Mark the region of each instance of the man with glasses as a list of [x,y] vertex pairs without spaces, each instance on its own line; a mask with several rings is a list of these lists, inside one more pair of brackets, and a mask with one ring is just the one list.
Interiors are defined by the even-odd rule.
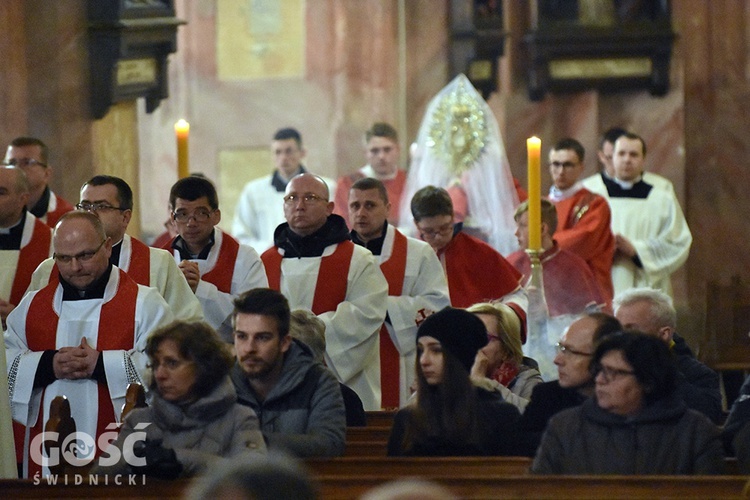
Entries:
[[347,226],[343,218],[332,213],[334,204],[330,199],[330,193],[324,179],[307,173],[294,177],[287,186],[284,201],[285,222],[275,230],[275,246],[263,253],[262,257],[268,278],[270,288],[280,291],[286,296],[292,309],[311,309],[326,325],[326,362],[340,382],[352,388],[361,397],[365,410],[380,410],[381,404],[379,337],[378,332],[386,316],[388,285],[371,252],[351,242]]
[[[129,185],[121,178],[105,175],[97,175],[82,185],[79,202],[75,209],[94,213],[101,220],[106,234],[113,242],[110,263],[125,271],[136,283],[156,288],[169,305],[176,319],[187,321],[199,321],[204,318],[200,303],[186,282],[180,270],[169,252],[161,249],[151,248],[126,233],[133,211],[133,194]],[[47,284],[51,278],[56,279],[57,273],[53,272],[54,260],[49,258],[34,273],[31,285],[32,291],[41,288]]]
[[558,380],[542,383],[535,386],[528,405],[519,422],[519,428],[522,432],[527,455],[533,456],[541,440],[542,435],[550,418],[562,410],[579,405],[594,393],[593,375],[589,369],[596,343],[606,336],[621,331],[622,327],[614,317],[599,312],[584,314],[569,326],[557,346],[558,352],[554,359],[558,374]]
[[179,234],[163,247],[172,252],[188,284],[201,304],[205,321],[215,329],[226,342],[232,343],[231,315],[234,309],[233,300],[245,291],[257,287],[266,287],[268,283],[260,258],[253,247],[241,244],[234,238],[217,227],[221,219],[216,190],[212,182],[203,177],[191,176],[177,181],[171,188],[169,201],[175,226]]
[[0,167],[0,318],[4,327],[8,315],[20,301],[27,290],[32,279],[32,274],[38,265],[52,255],[52,238],[51,229],[27,210],[26,206],[29,195],[29,185],[24,171],[17,167]]
[[109,262],[112,245],[99,218],[90,212],[76,211],[64,215],[56,226],[53,238],[54,257],[60,277],[40,290],[28,293],[8,317],[5,341],[7,352],[9,386],[14,420],[20,424],[15,426],[16,450],[23,453],[25,477],[31,477],[41,464],[32,461],[22,443],[30,443],[46,424],[51,400],[61,394],[68,398],[77,429],[96,440],[109,424],[119,419],[128,384],[135,382],[145,384],[146,357],[144,352],[147,334],[170,321],[173,317],[168,305],[155,289],[138,284]]
[[611,272],[615,248],[615,240],[611,230],[611,213],[606,199],[586,189],[580,181],[584,168],[585,149],[576,139],[564,138],[556,143],[549,153],[549,169],[553,184],[550,189],[549,198],[556,206],[558,223],[555,233],[555,240],[561,248],[578,255],[584,260],[596,279],[605,304],[610,307],[613,296],[613,290]]
[[62,215],[74,209],[73,205],[51,191],[48,184],[52,174],[52,168],[48,163],[48,148],[40,139],[29,137],[19,137],[12,140],[7,149],[4,161],[5,166],[15,166],[21,168],[26,174],[29,184],[29,198],[27,202],[27,207],[32,214],[46,223],[49,227],[53,228]]
[[514,309],[522,324],[522,340],[526,338],[526,310],[527,299],[520,284],[521,274],[499,253],[486,243],[462,232],[462,223],[454,224],[453,204],[446,189],[428,186],[417,191],[411,201],[411,210],[415,224],[422,240],[426,241],[438,255],[446,274],[452,307],[464,308],[477,303],[500,299]]
[[437,257],[427,243],[404,235],[388,222],[392,208],[385,185],[379,180],[372,178],[364,178],[355,182],[349,191],[348,208],[351,239],[354,243],[370,250],[379,262],[380,268],[389,284],[388,309],[386,320],[380,330],[380,359],[382,402],[383,408],[399,408],[408,402],[416,374],[414,370],[417,326],[427,315],[450,305],[447,282]]

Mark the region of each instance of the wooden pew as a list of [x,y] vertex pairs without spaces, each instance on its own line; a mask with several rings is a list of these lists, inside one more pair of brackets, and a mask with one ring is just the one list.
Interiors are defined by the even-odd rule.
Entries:
[[369,426],[365,427],[347,427],[346,432],[346,441],[345,456],[350,456],[354,457],[359,456],[376,456],[385,457],[387,453],[387,444],[391,429],[385,426]]
[[369,427],[371,426],[376,427],[392,427],[394,417],[397,411],[389,410],[381,410],[377,411],[366,411],[367,425]]
[[313,476],[339,475],[387,475],[394,478],[416,476],[438,478],[447,474],[454,475],[477,475],[498,476],[521,475],[528,474],[532,460],[526,457],[504,457],[469,456],[465,457],[342,457],[325,459],[319,458],[305,460],[305,464]]

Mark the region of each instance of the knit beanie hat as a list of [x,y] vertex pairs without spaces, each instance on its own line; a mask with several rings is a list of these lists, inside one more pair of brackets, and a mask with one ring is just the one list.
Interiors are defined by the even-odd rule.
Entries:
[[426,336],[432,337],[440,341],[442,347],[458,359],[469,373],[478,351],[487,344],[487,333],[485,325],[477,316],[462,309],[447,307],[431,315],[424,320],[418,328],[417,339]]

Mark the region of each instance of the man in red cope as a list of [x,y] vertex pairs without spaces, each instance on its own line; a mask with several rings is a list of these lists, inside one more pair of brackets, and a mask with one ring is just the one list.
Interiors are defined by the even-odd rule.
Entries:
[[325,360],[340,382],[350,387],[360,396],[365,410],[379,410],[381,406],[379,331],[387,313],[388,284],[371,252],[351,242],[347,226],[343,218],[332,213],[333,205],[327,185],[320,177],[307,173],[296,176],[287,184],[284,200],[284,211],[286,222],[277,227],[274,237],[274,246],[262,254],[270,288],[280,291],[287,297],[291,309],[302,308],[312,310],[325,324],[326,351]]
[[614,293],[611,272],[615,249],[615,239],[611,230],[611,216],[609,204],[605,198],[586,189],[580,180],[584,170],[583,162],[585,153],[583,146],[576,139],[566,138],[559,141],[549,152],[549,168],[553,183],[550,189],[549,198],[555,205],[557,211],[558,227],[554,234],[555,240],[561,248],[576,254],[584,260],[595,277],[607,308],[610,309]]
[[[603,299],[596,281],[586,262],[577,255],[560,247],[557,243],[557,213],[554,205],[548,199],[541,201],[542,237],[542,253],[540,257],[543,273],[544,294],[550,317],[568,314],[582,314],[587,307],[602,307]],[[522,248],[527,248],[529,240],[528,201],[520,204],[514,216],[517,223],[517,236],[519,244]],[[519,250],[508,256],[508,260],[524,277],[524,282],[530,280],[531,271],[530,258],[524,250]]]
[[179,234],[163,248],[172,251],[188,284],[201,304],[205,321],[214,328],[227,343],[233,342],[231,319],[234,309],[234,299],[247,290],[258,287],[267,287],[267,279],[259,256],[253,247],[241,244],[234,238],[217,227],[221,217],[216,189],[208,179],[191,175],[178,181],[171,188],[169,201],[175,226]]
[[[8,317],[5,341],[11,404],[14,419],[19,425],[14,426],[16,445],[24,461],[24,476],[29,477],[39,470],[41,464],[27,458],[39,457],[39,439],[34,440],[48,420],[50,404],[54,396],[63,395],[68,398],[78,432],[85,433],[96,440],[110,424],[118,420],[128,383],[145,383],[147,357],[143,352],[149,332],[173,320],[167,304],[156,290],[137,284],[122,271],[109,263],[112,243],[98,218],[89,212],[72,212],[63,216],[56,227],[53,238],[54,256],[60,276],[41,290],[28,293]],[[32,450],[24,449],[24,438],[28,431]]]
[[0,318],[4,327],[8,315],[20,301],[28,288],[35,268],[52,254],[52,235],[49,227],[26,210],[26,204],[29,197],[29,186],[25,173],[18,167],[0,168]]
[[387,317],[380,331],[380,359],[382,402],[383,408],[398,408],[406,404],[411,394],[410,388],[415,379],[416,334],[418,325],[427,315],[450,305],[447,281],[435,253],[426,242],[405,236],[386,221],[392,209],[384,183],[372,178],[364,178],[355,182],[349,193],[349,218],[352,242],[371,251],[378,261],[389,286]]
[[452,306],[464,308],[476,303],[500,300],[508,305],[517,313],[522,324],[522,340],[526,338],[526,309],[528,301],[525,293],[520,285],[521,275],[503,256],[483,241],[463,233],[461,223],[455,224],[451,198],[445,189],[432,186],[427,186],[417,191],[411,201],[411,211],[420,237],[433,248],[442,264],[447,278]]
[[29,197],[27,207],[31,214],[45,222],[50,228],[54,228],[56,224],[62,215],[74,209],[73,205],[50,190],[48,184],[52,174],[52,168],[48,162],[48,149],[45,143],[39,139],[31,137],[19,137],[12,140],[7,149],[3,164],[10,166],[16,166],[25,171],[30,186]]
[[398,167],[400,151],[397,132],[390,124],[379,122],[374,124],[365,132],[365,147],[368,164],[351,174],[343,176],[338,179],[335,198],[334,213],[346,219],[348,215],[348,197],[351,186],[358,180],[364,178],[376,178],[383,183],[393,206],[390,214],[395,214],[390,222],[397,226],[399,225],[400,203],[407,179],[406,172]]

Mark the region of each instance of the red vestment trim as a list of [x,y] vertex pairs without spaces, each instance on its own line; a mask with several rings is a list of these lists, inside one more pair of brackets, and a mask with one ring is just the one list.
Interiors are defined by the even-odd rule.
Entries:
[[[231,293],[232,279],[235,265],[240,246],[239,242],[227,233],[222,233],[222,241],[214,268],[201,276],[201,279],[215,285],[220,292],[227,293]],[[175,238],[173,238],[160,248],[173,252],[172,244]]]
[[20,302],[29,286],[33,272],[40,263],[48,258],[52,236],[49,227],[40,220],[35,218],[30,241],[26,246],[20,249],[18,263],[10,295],[10,303],[16,305]]
[[[400,356],[384,323],[380,330],[381,405],[385,409],[400,407],[399,393],[400,389]],[[397,230],[394,233],[393,249],[390,258],[379,266],[389,284],[389,296],[402,296],[403,285],[406,268],[408,242],[405,236]]]
[[150,286],[150,254],[149,247],[139,240],[131,237],[131,250],[130,261],[128,266],[127,275],[137,283],[146,286]]
[[65,200],[60,197],[59,195],[55,194],[56,201],[56,205],[55,209],[46,213],[46,225],[50,227],[50,228],[54,228],[56,224],[62,216],[66,213],[74,210],[74,206]]

